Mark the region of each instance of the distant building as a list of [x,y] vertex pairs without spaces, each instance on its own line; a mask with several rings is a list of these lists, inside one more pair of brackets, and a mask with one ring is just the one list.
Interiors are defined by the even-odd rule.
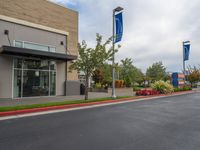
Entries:
[[72,60],[76,60],[78,53],[77,47],[78,39],[78,12],[53,3],[46,0],[1,0],[0,5],[0,99],[7,98],[14,98],[46,96],[55,96],[76,94],[80,94],[80,89],[77,71],[69,72],[69,66]]

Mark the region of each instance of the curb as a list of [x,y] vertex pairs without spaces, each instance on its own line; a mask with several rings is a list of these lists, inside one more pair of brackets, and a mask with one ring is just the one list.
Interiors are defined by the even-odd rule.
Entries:
[[131,100],[134,101],[138,100],[137,101],[141,99],[142,100],[146,100],[154,98],[158,98],[174,96],[182,95],[187,94],[195,93],[195,91],[190,91],[188,92],[178,92],[170,94],[161,94],[157,95],[143,96],[132,97],[128,98],[124,98],[113,100],[107,100],[96,102],[92,102],[76,104],[71,104],[58,106],[54,106],[46,107],[36,108],[20,110],[10,111],[0,112],[0,117],[11,116],[26,114],[41,112],[55,110],[67,109],[83,107],[87,106],[91,106],[103,104],[112,104],[129,101]]

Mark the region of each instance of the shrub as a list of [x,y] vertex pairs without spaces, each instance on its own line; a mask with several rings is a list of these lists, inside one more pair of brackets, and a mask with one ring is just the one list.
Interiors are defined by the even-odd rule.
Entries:
[[138,91],[142,89],[141,87],[135,86],[133,87],[133,91]]
[[96,83],[95,86],[96,89],[101,89],[102,87],[101,83]]
[[186,86],[182,87],[179,88],[179,87],[174,88],[174,92],[187,91],[192,90],[193,89],[189,86]]
[[142,90],[136,91],[136,95],[139,96],[144,95],[142,96],[155,95],[160,94],[160,92],[156,90],[148,89],[144,89]]
[[185,91],[191,90],[193,89],[189,86],[184,86],[183,89]]
[[174,90],[173,86],[167,82],[165,82],[161,80],[159,81],[157,81],[151,85],[151,88],[158,91],[163,94],[165,94],[173,92]]

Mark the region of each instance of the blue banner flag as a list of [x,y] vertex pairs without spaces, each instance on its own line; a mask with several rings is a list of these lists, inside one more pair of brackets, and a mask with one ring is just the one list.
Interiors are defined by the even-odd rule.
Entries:
[[184,61],[189,60],[190,46],[190,44],[189,43],[185,44],[187,43],[183,44],[183,48],[184,56],[183,54],[184,58]]
[[116,25],[115,30],[116,34],[115,32],[115,37],[113,38],[115,38],[114,42],[116,43],[121,41],[123,33],[123,23],[122,12],[116,15],[115,16],[115,27]]

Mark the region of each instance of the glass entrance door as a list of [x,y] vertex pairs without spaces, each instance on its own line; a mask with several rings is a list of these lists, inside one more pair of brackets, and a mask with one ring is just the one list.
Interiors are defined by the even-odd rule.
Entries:
[[28,70],[23,72],[23,97],[27,97],[40,96],[48,96],[49,94],[49,72],[45,71],[36,71]]
[[56,63],[51,61],[43,60],[22,59],[21,59],[15,59],[14,62],[14,69],[13,94],[14,98],[25,97],[45,96],[52,96],[56,95],[56,66],[55,68]]

